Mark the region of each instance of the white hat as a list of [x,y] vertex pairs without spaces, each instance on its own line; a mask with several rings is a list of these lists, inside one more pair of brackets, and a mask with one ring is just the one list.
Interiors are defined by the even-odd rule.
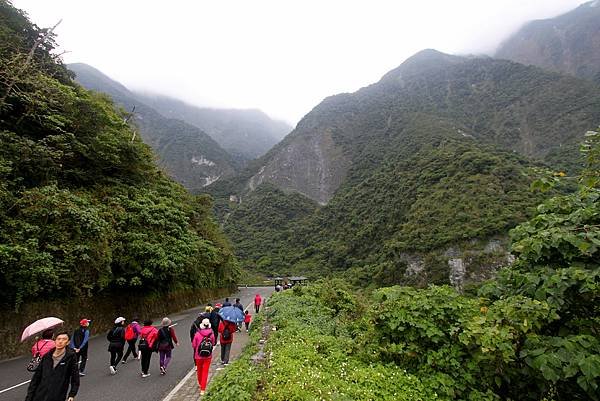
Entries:
[[119,317],[115,319],[114,323],[116,324],[120,324],[126,320],[124,317]]
[[201,323],[202,328],[206,329],[207,328],[211,328],[211,325],[209,319],[205,318],[204,318]]

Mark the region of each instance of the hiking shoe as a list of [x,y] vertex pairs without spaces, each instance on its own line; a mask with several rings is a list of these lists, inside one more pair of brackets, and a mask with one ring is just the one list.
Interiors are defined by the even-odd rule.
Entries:
[[145,373],[147,374],[142,373],[141,376],[143,378],[149,377],[151,374],[149,373]]
[[134,359],[141,360],[141,353],[138,353],[138,356]]
[[201,396],[205,395],[205,391],[203,390],[201,390],[200,393]]
[[128,362],[126,360],[122,360],[121,362],[122,364],[126,364]]
[[111,366],[109,366],[110,373],[111,375],[115,375],[117,371],[115,367]]
[[84,376],[87,375],[83,372],[79,372],[79,376]]
[[166,370],[165,368],[161,366],[160,369],[160,373],[161,375],[165,375],[166,374]]

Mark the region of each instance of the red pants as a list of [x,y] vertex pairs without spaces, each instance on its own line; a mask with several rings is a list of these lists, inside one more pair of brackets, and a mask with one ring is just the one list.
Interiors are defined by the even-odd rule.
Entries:
[[206,389],[209,369],[211,362],[212,357],[205,359],[195,359],[197,370],[197,377],[200,388],[203,392]]

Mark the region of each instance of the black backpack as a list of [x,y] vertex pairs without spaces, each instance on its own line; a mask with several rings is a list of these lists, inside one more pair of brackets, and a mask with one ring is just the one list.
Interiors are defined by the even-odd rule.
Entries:
[[227,341],[231,339],[231,332],[229,328],[229,325],[225,325],[225,327],[222,333],[222,339]]
[[201,342],[198,346],[197,351],[198,356],[203,357],[207,357],[211,356],[213,349],[213,345],[211,341],[209,336],[204,336]]

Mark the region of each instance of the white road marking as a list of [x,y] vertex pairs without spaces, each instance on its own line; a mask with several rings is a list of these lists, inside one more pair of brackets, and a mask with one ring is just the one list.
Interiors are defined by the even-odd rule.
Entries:
[[1,394],[8,391],[12,390],[21,386],[29,383],[32,380],[27,380],[29,381],[26,381],[8,388],[1,390],[0,389],[0,394]]

